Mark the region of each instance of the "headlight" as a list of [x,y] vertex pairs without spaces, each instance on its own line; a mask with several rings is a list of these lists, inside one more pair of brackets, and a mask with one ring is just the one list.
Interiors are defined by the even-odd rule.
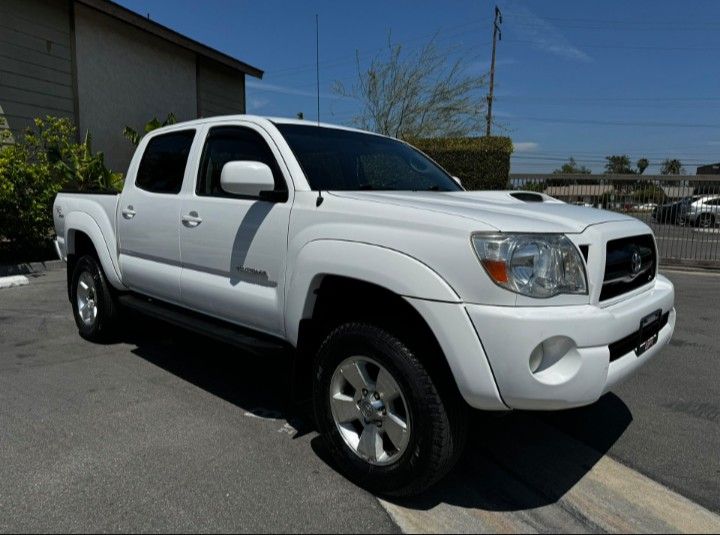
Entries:
[[472,236],[473,246],[483,266],[492,280],[497,284],[519,294],[539,298],[547,298],[562,294],[587,294],[587,281],[583,259],[575,245],[565,235],[501,234],[476,234]]

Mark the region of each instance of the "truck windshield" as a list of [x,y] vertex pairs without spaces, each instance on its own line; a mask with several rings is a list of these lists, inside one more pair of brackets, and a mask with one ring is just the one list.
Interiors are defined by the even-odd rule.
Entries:
[[461,187],[444,171],[420,152],[400,141],[386,137],[332,128],[292,124],[276,124],[299,162],[313,190],[345,190],[436,191],[462,191]]

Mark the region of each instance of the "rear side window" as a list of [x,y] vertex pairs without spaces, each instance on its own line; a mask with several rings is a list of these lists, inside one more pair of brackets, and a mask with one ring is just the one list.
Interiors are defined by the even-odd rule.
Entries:
[[178,194],[181,189],[188,158],[195,134],[195,130],[188,130],[159,135],[149,141],[139,167],[135,183],[137,187],[150,192],[166,194]]
[[199,196],[218,196],[225,197],[232,196],[222,191],[220,183],[222,170],[225,164],[232,161],[256,161],[264,163],[270,167],[275,181],[275,191],[287,191],[287,187],[277,162],[270,148],[261,135],[257,132],[249,128],[236,126],[213,127],[207,137],[200,164],[196,192]]

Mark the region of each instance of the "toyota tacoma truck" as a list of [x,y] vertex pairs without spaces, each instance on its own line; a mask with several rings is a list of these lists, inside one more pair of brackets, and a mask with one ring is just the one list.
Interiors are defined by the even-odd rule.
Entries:
[[670,341],[676,321],[673,284],[658,272],[658,252],[651,228],[628,215],[566,204],[540,193],[516,191],[470,192],[435,162],[403,141],[349,128],[251,116],[229,116],[182,123],[155,130],[144,137],[130,163],[122,193],[60,193],[53,206],[59,256],[67,262],[68,293],[80,335],[90,341],[103,340],[122,329],[121,310],[147,314],[239,346],[238,357],[268,356],[277,348],[292,352],[296,367],[312,380],[312,400],[317,425],[337,468],[360,485],[383,495],[409,495],[423,491],[449,471],[464,446],[469,408],[486,411],[559,410],[591,404],[654,357]]

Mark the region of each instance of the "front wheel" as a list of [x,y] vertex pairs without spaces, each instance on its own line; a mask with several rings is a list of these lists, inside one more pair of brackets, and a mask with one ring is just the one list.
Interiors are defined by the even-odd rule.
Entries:
[[78,259],[73,272],[71,286],[71,300],[75,321],[81,336],[88,340],[98,342],[107,341],[117,325],[119,314],[119,307],[117,303],[100,264],[93,256],[87,255]]
[[402,341],[386,330],[364,323],[348,323],[337,328],[325,339],[317,355],[314,385],[314,400],[317,423],[329,451],[341,471],[358,484],[376,493],[397,496],[418,494],[438,481],[453,467],[465,443],[467,410],[462,401],[452,393],[441,395],[433,379],[415,354]]

